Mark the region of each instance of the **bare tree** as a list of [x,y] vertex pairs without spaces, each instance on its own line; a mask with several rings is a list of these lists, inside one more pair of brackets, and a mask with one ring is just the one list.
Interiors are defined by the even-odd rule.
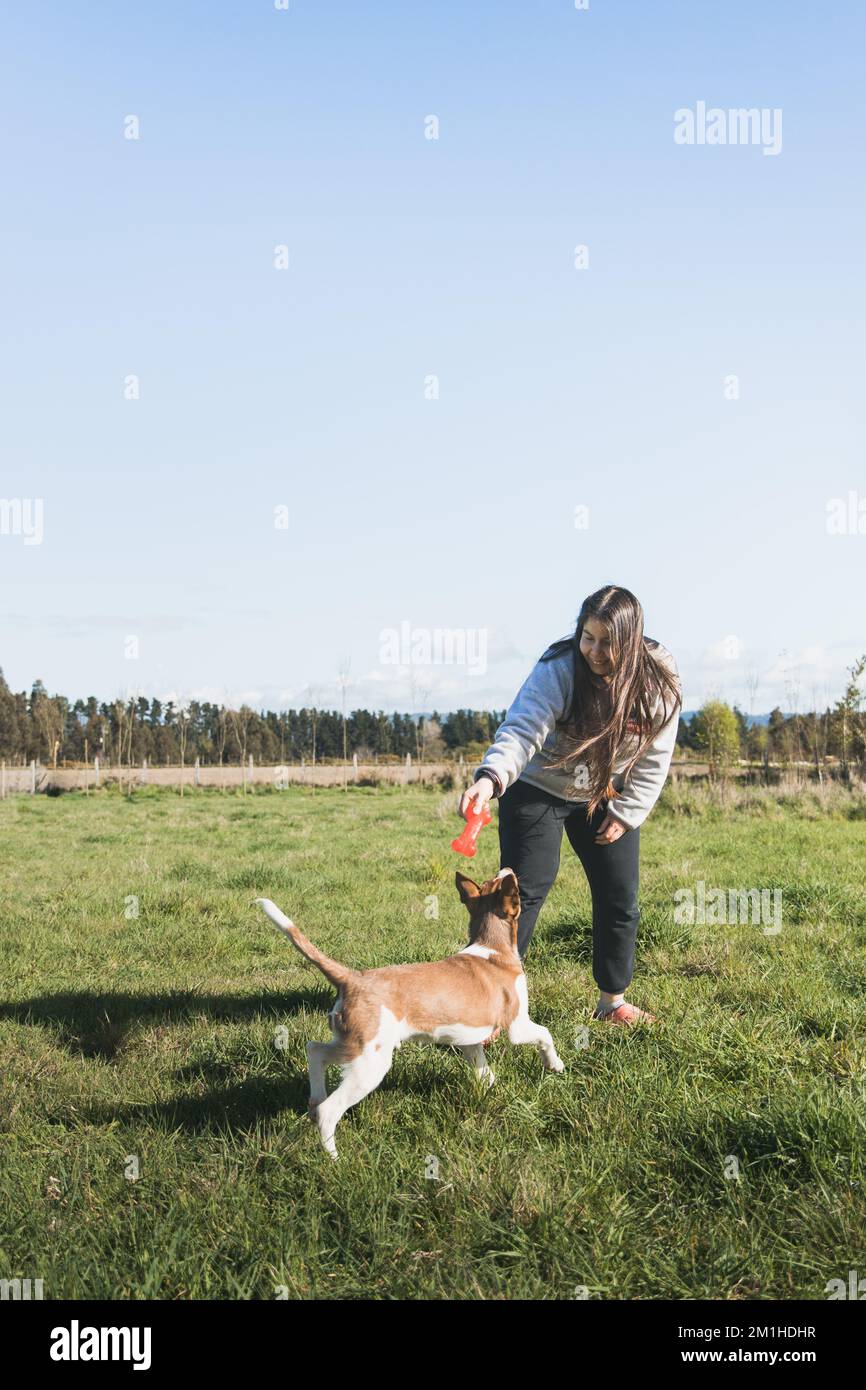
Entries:
[[227,709],[222,704],[217,712],[216,731],[217,733],[216,744],[219,757],[219,764],[222,769],[224,761],[225,749],[227,739],[229,722]]
[[123,737],[125,717],[125,705],[122,699],[118,698],[113,702],[112,709],[114,728],[114,741],[115,745],[114,756],[115,766],[122,767],[123,759]]
[[35,722],[44,741],[47,757],[51,759],[55,768],[57,763],[57,753],[62,741],[67,703],[63,697],[50,697],[40,689],[33,702],[32,711]]
[[180,699],[177,705],[177,717],[178,739],[180,754],[180,792],[182,798],[184,794],[184,780],[185,754],[189,722],[189,704],[188,700]]
[[243,793],[246,794],[247,788],[247,746],[250,728],[255,715],[255,711],[243,704],[239,710],[230,709],[228,713],[232,729],[240,751],[242,768],[242,781]]
[[[814,760],[816,780],[819,784],[823,784],[823,764],[826,756],[827,746],[826,718],[824,713],[819,713],[819,701],[817,685],[813,683],[812,693],[813,710],[811,721],[812,752]],[[824,707],[825,711],[829,702],[829,692],[825,698]]]
[[745,670],[744,681],[747,692],[750,723],[747,747],[747,776],[751,781],[752,773],[752,757],[754,737],[752,731],[753,725],[755,700],[760,680],[757,668],[751,665]]
[[123,786],[123,778],[124,756],[127,771],[126,792],[128,798],[132,796],[135,782],[134,765],[137,702],[142,695],[142,688],[138,687],[126,687],[123,701],[116,706],[120,720],[119,736],[120,754],[119,759],[120,781]]
[[798,767],[802,760],[801,721],[799,711],[800,681],[800,666],[789,666],[785,676],[785,697],[789,707],[789,713],[793,716],[794,732],[796,743],[796,760]]
[[432,685],[422,685],[416,675],[414,667],[410,667],[409,677],[410,699],[410,709],[413,715],[416,758],[419,764],[423,763],[426,743],[426,725],[424,721],[424,711],[429,700]]
[[316,701],[318,698],[318,688],[311,685],[307,685],[306,692],[309,702],[312,732],[311,762],[315,766],[316,758],[316,742],[317,714]]
[[347,791],[347,761],[348,755],[346,709],[346,690],[350,682],[349,672],[350,668],[350,658],[344,658],[338,669],[338,680],[341,690],[341,701],[343,732],[343,788]]
[[836,703],[835,710],[841,722],[841,768],[843,777],[846,782],[850,781],[849,746],[853,740],[855,757],[862,756],[863,737],[859,712],[863,699],[863,693],[859,687],[859,680],[866,669],[866,654],[848,668],[850,679],[842,696]]

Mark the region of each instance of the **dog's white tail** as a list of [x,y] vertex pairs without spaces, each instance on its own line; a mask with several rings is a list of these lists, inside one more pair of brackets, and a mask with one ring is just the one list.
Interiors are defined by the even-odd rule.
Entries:
[[289,919],[285,915],[271,900],[261,898],[255,900],[256,904],[262,907],[263,910],[276,927],[285,934],[291,936],[291,929],[295,924]]
[[357,972],[321,952],[300,930],[271,900],[261,898],[255,900],[275,926],[290,939],[301,954],[314,965],[338,988],[347,980],[356,976]]

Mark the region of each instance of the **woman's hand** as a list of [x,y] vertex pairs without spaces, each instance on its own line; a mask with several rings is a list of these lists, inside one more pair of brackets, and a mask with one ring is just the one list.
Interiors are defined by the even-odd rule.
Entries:
[[608,812],[598,829],[594,843],[603,845],[612,843],[621,838],[628,828]]
[[488,804],[494,791],[494,785],[490,778],[482,776],[463,792],[458,806],[459,814],[467,819],[470,809],[477,813],[481,812],[484,806]]

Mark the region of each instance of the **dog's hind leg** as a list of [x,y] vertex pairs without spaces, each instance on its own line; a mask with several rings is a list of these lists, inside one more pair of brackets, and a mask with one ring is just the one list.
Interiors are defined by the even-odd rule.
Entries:
[[494,1084],[495,1076],[487,1061],[486,1053],[482,1044],[467,1044],[459,1045],[459,1049],[467,1061],[473,1068],[476,1079],[486,1080],[488,1087]]
[[378,1052],[370,1043],[359,1056],[343,1065],[343,1078],[339,1086],[317,1106],[313,1117],[318,1126],[321,1142],[333,1159],[338,1157],[334,1137],[334,1132],[339,1121],[347,1110],[373,1091],[380,1083],[390,1068],[393,1057],[393,1045],[380,1042]]

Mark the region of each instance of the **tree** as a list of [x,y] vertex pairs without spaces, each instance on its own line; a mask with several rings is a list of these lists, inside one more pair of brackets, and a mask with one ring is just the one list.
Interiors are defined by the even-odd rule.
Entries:
[[248,787],[246,781],[247,773],[247,748],[250,732],[253,722],[257,717],[252,709],[243,704],[239,710],[229,710],[229,718],[236,743],[240,754],[242,769],[242,783],[244,795]]
[[10,690],[0,668],[0,756],[10,759],[19,755],[22,733],[19,722],[15,699]]
[[825,708],[824,714],[819,716],[818,711],[819,706],[817,690],[813,686],[813,712],[810,717],[808,729],[808,735],[811,742],[811,750],[815,765],[816,778],[820,785],[824,781],[823,765],[827,755],[828,747],[829,709]]
[[177,708],[178,714],[177,723],[181,773],[180,784],[180,792],[182,798],[184,794],[184,766],[187,737],[190,721],[190,712],[187,703],[181,701]]
[[46,752],[47,757],[56,768],[58,750],[61,744],[65,727],[68,703],[64,696],[49,697],[43,683],[37,680],[31,695],[31,717],[40,742]]
[[767,738],[764,761],[765,771],[765,780],[769,782],[769,763],[772,755],[779,760],[784,760],[787,753],[787,744],[785,720],[783,713],[778,707],[774,707],[769,716],[767,726]]
[[768,741],[768,731],[766,726],[759,723],[751,724],[748,731],[746,747],[749,761],[760,761],[764,764],[766,773]]
[[749,728],[749,723],[747,718],[735,703],[733,707],[733,713],[737,722],[738,738],[739,749],[744,750],[747,744]]
[[312,736],[311,745],[311,762],[314,766],[316,762],[317,750],[316,739],[318,710],[315,703],[318,696],[318,690],[312,686],[308,686],[306,692],[312,703],[309,712]]
[[849,749],[855,761],[864,761],[864,736],[863,719],[859,712],[863,699],[863,692],[859,689],[858,681],[866,669],[866,654],[848,668],[850,678],[843,695],[834,708],[840,728],[841,769],[843,777],[846,781],[850,780]]
[[737,758],[739,751],[739,728],[736,715],[727,704],[718,700],[712,700],[705,703],[692,719],[692,729],[697,747],[708,755],[710,779],[714,778]]
[[344,790],[347,790],[347,734],[345,704],[346,690],[350,682],[350,660],[346,657],[341,663],[338,669],[338,682],[341,688],[341,699],[343,742],[343,782]]

